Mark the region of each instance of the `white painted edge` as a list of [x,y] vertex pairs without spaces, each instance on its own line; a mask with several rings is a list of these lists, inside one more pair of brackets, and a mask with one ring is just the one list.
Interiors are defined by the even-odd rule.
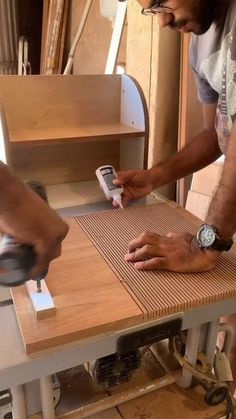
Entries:
[[135,83],[129,76],[125,75],[121,75],[121,124],[123,124],[140,130],[145,131],[145,117],[143,104],[141,96],[139,91]]
[[3,105],[4,104],[0,103],[0,159],[3,163],[7,164],[8,162],[7,150],[7,146],[9,143],[9,134],[8,127],[6,119],[6,117]]

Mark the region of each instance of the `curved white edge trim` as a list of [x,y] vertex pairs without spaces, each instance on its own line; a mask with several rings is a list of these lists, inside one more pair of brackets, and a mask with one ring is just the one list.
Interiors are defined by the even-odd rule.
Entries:
[[145,131],[146,127],[145,126],[145,119],[143,103],[139,92],[137,87],[135,83],[129,76],[125,75],[121,75],[121,123],[128,126]]

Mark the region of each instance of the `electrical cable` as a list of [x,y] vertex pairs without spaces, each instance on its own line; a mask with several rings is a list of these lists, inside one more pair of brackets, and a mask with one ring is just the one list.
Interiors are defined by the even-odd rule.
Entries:
[[[228,385],[226,382],[222,382],[216,379],[211,375],[207,375],[202,373],[189,363],[185,357],[181,355],[177,349],[176,342],[176,337],[173,337],[171,341],[172,346],[174,355],[182,367],[189,371],[194,377],[198,379],[200,383],[209,395],[210,387],[208,391],[207,390],[207,386],[218,385],[227,387],[227,391],[225,399],[226,405],[226,410],[225,414],[227,419],[236,419],[235,413],[234,400],[232,396]],[[212,396],[212,402],[214,402],[214,396]]]

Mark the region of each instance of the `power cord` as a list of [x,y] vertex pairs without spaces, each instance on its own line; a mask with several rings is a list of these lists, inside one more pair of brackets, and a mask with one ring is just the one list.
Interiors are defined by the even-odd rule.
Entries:
[[[179,339],[181,338],[176,336],[170,339],[170,348],[180,365],[192,374],[198,381],[202,386],[206,392],[204,399],[206,403],[212,406],[216,405],[224,401],[226,402],[226,410],[225,414],[227,419],[236,419],[235,413],[235,409],[234,400],[229,387],[226,382],[222,382],[216,379],[213,374],[211,370],[207,365],[207,359],[202,358],[205,363],[205,367],[204,372],[199,371],[198,369],[189,363],[185,356],[181,354],[177,348],[177,346],[182,347],[184,342]],[[202,357],[204,356],[202,353]]]

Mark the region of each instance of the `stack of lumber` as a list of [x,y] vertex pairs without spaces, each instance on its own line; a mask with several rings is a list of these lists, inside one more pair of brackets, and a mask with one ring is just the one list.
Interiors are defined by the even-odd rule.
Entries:
[[18,17],[17,0],[0,0],[0,75],[9,74],[17,74],[17,58],[19,29],[18,26]]
[[54,74],[60,74],[61,70],[64,47],[65,34],[69,0],[44,0],[43,13],[42,37],[41,50],[41,60],[40,73],[49,75]]

